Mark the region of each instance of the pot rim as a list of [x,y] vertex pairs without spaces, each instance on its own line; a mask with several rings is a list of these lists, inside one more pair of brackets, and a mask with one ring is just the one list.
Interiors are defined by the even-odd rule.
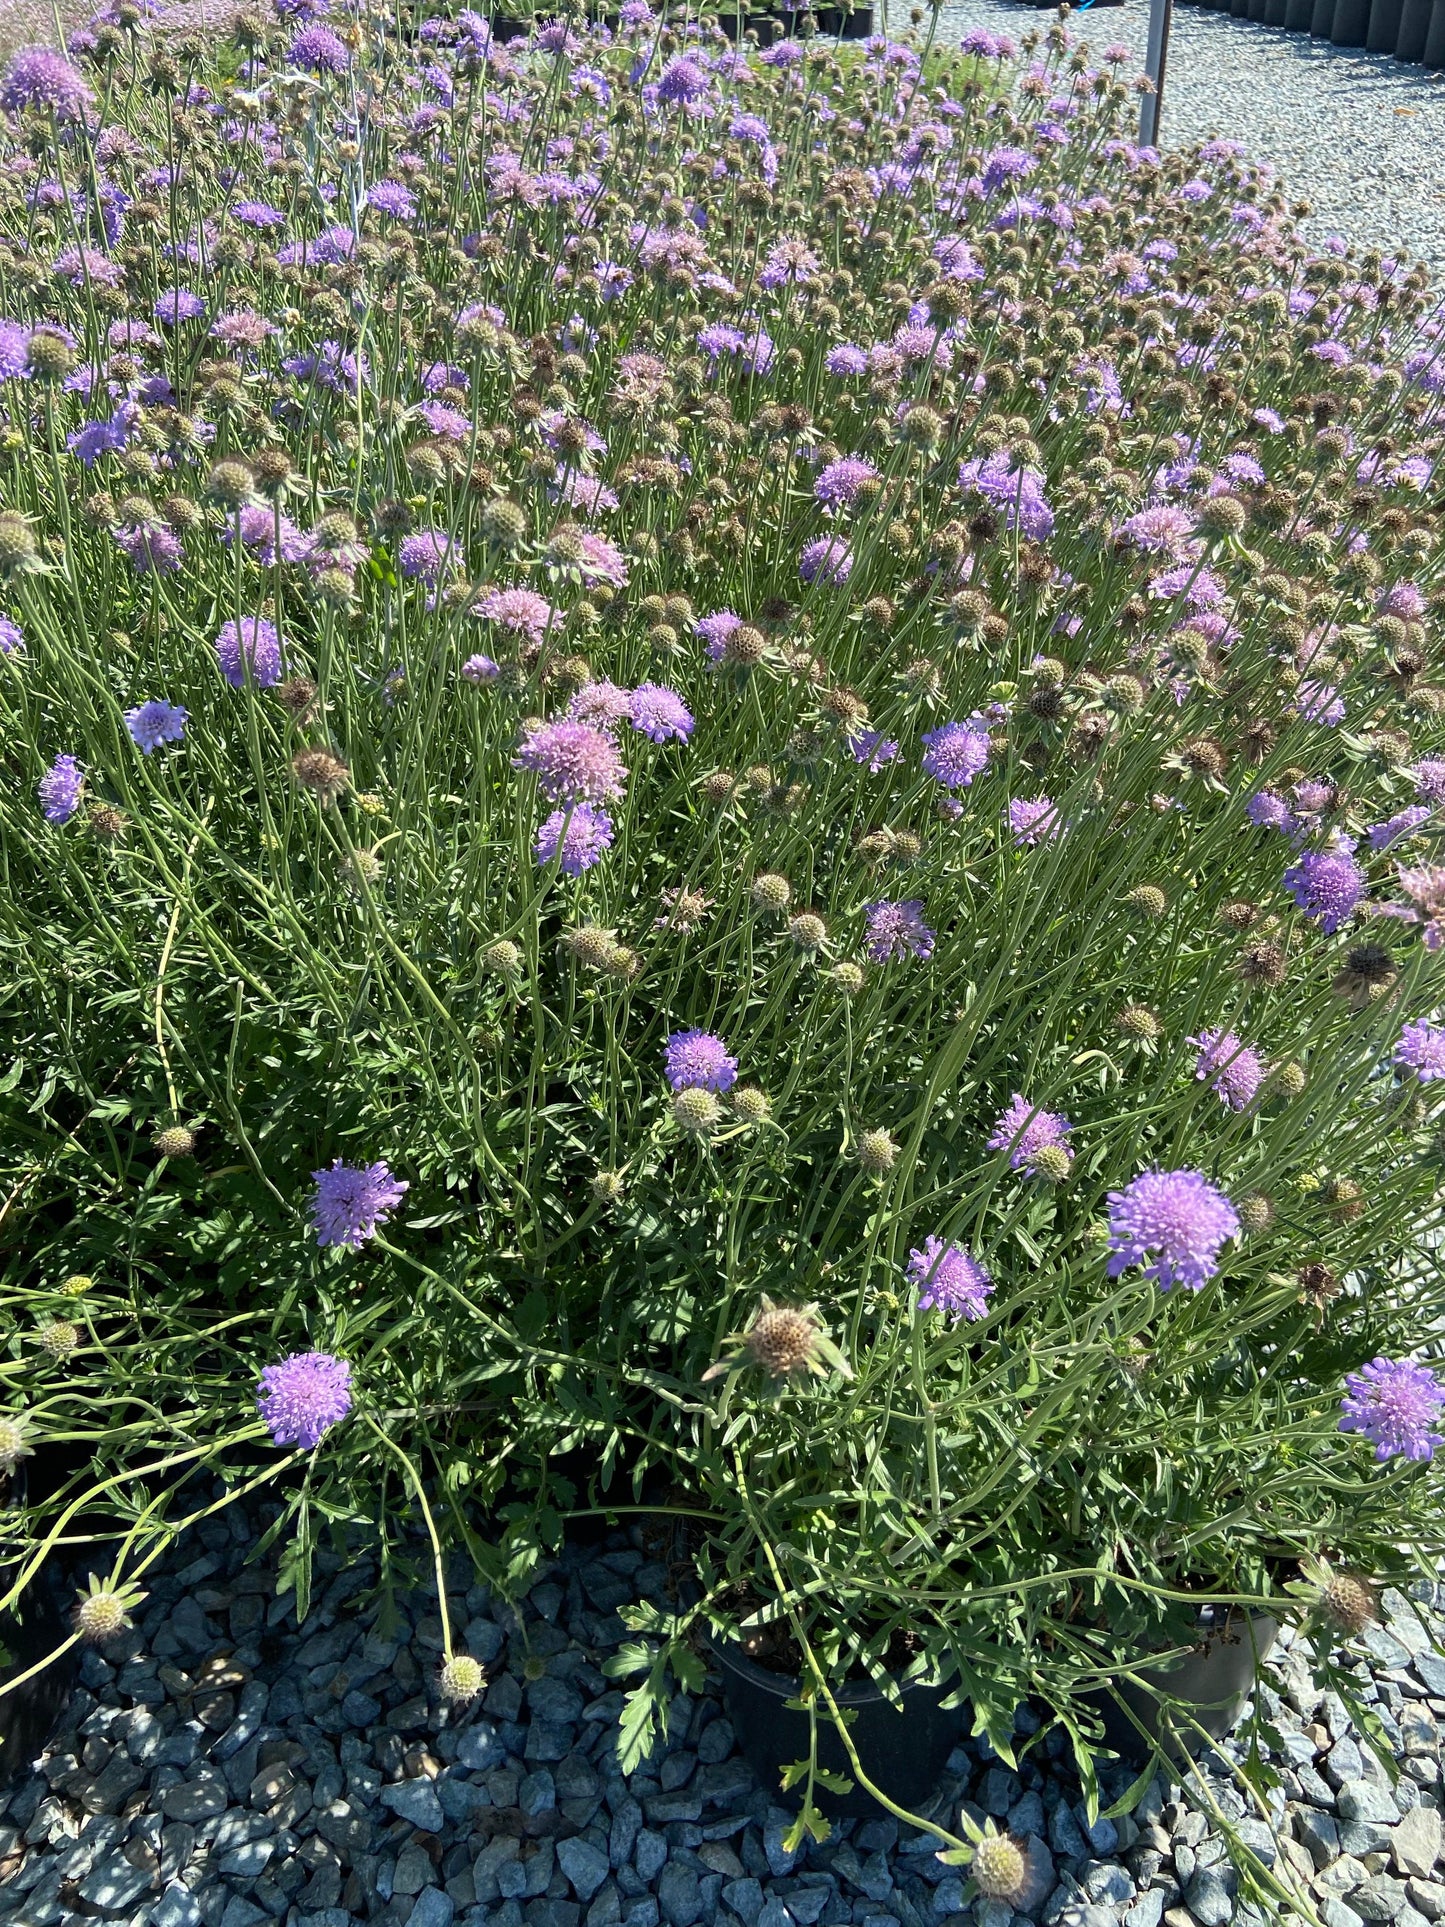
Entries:
[[[716,1660],[745,1680],[763,1689],[782,1701],[797,1697],[802,1684],[799,1676],[780,1673],[760,1665],[745,1653],[737,1641],[703,1632],[707,1647]],[[839,1705],[858,1706],[875,1703],[891,1703],[875,1682],[869,1680],[845,1682],[831,1689]],[[902,1695],[921,1690],[947,1694],[951,1674],[941,1686],[931,1686],[923,1679],[904,1680],[895,1674],[889,1674]]]

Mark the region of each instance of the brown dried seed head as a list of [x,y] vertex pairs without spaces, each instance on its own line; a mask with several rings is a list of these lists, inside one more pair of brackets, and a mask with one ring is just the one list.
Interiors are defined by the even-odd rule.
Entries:
[[334,805],[346,789],[350,774],[347,764],[331,750],[320,747],[309,747],[297,751],[292,760],[293,773],[302,787],[313,793],[324,807]]
[[775,1307],[760,1312],[747,1334],[745,1344],[749,1359],[775,1378],[783,1378],[808,1368],[814,1356],[818,1327],[808,1312],[792,1308]]

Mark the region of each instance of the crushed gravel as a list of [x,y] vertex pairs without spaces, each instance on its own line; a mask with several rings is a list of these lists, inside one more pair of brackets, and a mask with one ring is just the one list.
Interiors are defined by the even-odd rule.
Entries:
[[[1175,6],[1161,122],[1163,144],[1186,144],[1216,136],[1238,140],[1252,159],[1275,167],[1291,195],[1311,202],[1314,212],[1304,227],[1317,242],[1337,233],[1354,245],[1425,260],[1439,284],[1445,283],[1445,72],[1436,72],[1195,7]],[[1051,14],[1011,0],[947,0],[938,30],[949,41],[978,26],[1017,37],[1031,26],[1047,25]],[[1115,40],[1127,46],[1141,69],[1148,37],[1148,0],[1126,0],[1126,5],[1090,8],[1073,24],[1097,49]]]
[[[459,1714],[438,1700],[441,1629],[435,1593],[420,1588],[379,1613],[375,1561],[359,1549],[317,1554],[313,1611],[300,1629],[271,1568],[248,1558],[260,1524],[237,1509],[179,1543],[127,1636],[85,1656],[76,1688],[37,1766],[0,1795],[0,1917],[11,1927],[61,1927],[82,1917],[138,1927],[740,1927],[1264,1927],[1230,1859],[1216,1814],[1277,1878],[1306,1893],[1326,1927],[1421,1927],[1444,1916],[1440,1750],[1445,1664],[1438,1652],[1445,1588],[1384,1595],[1382,1617],[1343,1658],[1373,1715],[1376,1752],[1338,1697],[1313,1685],[1299,1638],[1285,1631],[1258,1695],[1270,1728],[1263,1798],[1249,1802],[1228,1767],[1244,1759],[1245,1739],[1234,1738],[1203,1784],[1153,1784],[1130,1814],[1091,1819],[1059,1733],[1044,1734],[1011,1770],[979,1739],[956,1747],[939,1794],[939,1818],[991,1815],[1027,1847],[1028,1890],[1016,1904],[965,1901],[961,1871],[940,1864],[933,1839],[886,1816],[843,1821],[828,1842],[792,1852],[783,1839],[788,1816],[741,1758],[715,1683],[672,1701],[665,1744],[629,1776],[616,1761],[621,1694],[601,1669],[625,1636],[620,1612],[638,1598],[663,1599],[668,1574],[625,1535],[565,1549],[514,1611],[457,1565],[448,1576],[449,1611],[462,1646],[487,1668],[485,1697]],[[1104,1766],[1102,1805],[1122,1794],[1135,1769]],[[1015,1729],[1037,1735],[1039,1714],[1022,1707]]]

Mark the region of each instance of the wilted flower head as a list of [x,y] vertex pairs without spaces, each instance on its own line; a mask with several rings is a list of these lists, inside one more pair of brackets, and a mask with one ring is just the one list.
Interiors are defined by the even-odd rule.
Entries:
[[1219,1251],[1227,1241],[1240,1235],[1240,1222],[1228,1198],[1209,1184],[1198,1170],[1145,1171],[1120,1192],[1109,1192],[1109,1277],[1116,1277],[1133,1264],[1144,1265],[1145,1275],[1167,1290],[1179,1283],[1197,1291],[1218,1272]]
[[763,1294],[758,1313],[746,1331],[734,1334],[729,1341],[732,1350],[703,1373],[704,1382],[726,1374],[730,1375],[750,1365],[764,1371],[778,1389],[788,1381],[809,1373],[825,1377],[830,1371],[850,1379],[851,1368],[826,1331],[816,1305],[782,1306]]
[[276,1445],[297,1445],[308,1451],[314,1449],[327,1429],[346,1417],[352,1408],[351,1365],[325,1352],[311,1351],[290,1355],[263,1370],[259,1380],[258,1412]]
[[312,1173],[316,1189],[311,1208],[311,1219],[319,1246],[337,1245],[355,1249],[375,1235],[379,1226],[400,1201],[410,1185],[397,1179],[383,1160],[366,1167],[351,1166],[337,1158],[331,1167]]
[[1445,1389],[1425,1366],[1410,1360],[1392,1361],[1380,1355],[1356,1373],[1346,1374],[1339,1430],[1362,1432],[1374,1446],[1378,1461],[1398,1455],[1414,1461],[1429,1461],[1445,1438],[1431,1429],[1445,1406]]

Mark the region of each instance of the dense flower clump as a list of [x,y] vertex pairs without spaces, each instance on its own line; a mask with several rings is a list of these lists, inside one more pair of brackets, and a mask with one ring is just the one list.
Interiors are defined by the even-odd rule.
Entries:
[[[114,1500],[141,1445],[181,1493],[212,1449],[233,1491],[304,1451],[288,1577],[301,1599],[315,1508],[398,1534],[410,1509],[472,1549],[499,1591],[524,1589],[567,1516],[644,1492],[716,1541],[700,1617],[788,1625],[835,1679],[894,1663],[958,1673],[1001,1755],[1020,1699],[1050,1702],[1087,1752],[1091,1687],[1119,1657],[1177,1643],[1179,1599],[1264,1600],[1317,1554],[1384,1581],[1445,1548],[1436,1451],[1445,1284],[1431,1259],[1445,1146],[1445,469],[1445,325],[1408,262],[1308,246],[1279,184],[1223,141],[1164,156],[1135,142],[1130,77],[1063,24],[946,47],[873,37],[842,54],[809,25],[766,46],[640,0],[505,39],[483,15],[281,0],[242,13],[230,42],[170,37],[110,0],[62,54],[24,48],[0,76],[0,676],[5,1046],[0,1077],[12,1465],[52,1429],[95,1455],[112,1579],[149,1556],[148,1525]],[[36,1502],[9,1541],[17,1573],[55,1518]],[[646,1662],[638,1694],[662,1718],[665,1667]]]

